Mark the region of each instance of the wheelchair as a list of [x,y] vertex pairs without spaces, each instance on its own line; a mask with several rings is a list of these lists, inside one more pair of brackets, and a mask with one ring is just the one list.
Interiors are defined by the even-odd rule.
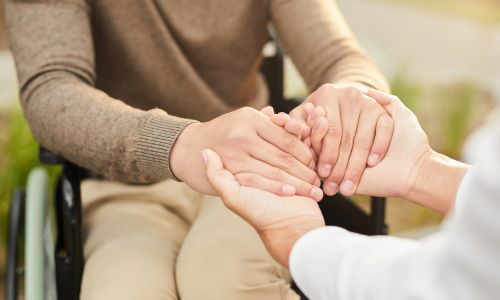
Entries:
[[[68,300],[79,299],[80,287],[84,266],[82,220],[80,182],[89,176],[86,170],[40,146],[39,158],[42,163],[53,165],[62,165],[62,171],[58,179],[53,201],[49,201],[48,174],[43,168],[35,168],[29,173],[26,189],[18,189],[13,193],[10,205],[5,300],[18,300],[20,295],[19,288],[24,276],[24,299],[29,300],[60,299]],[[387,235],[388,228],[385,222],[385,198],[371,197],[370,213],[366,213],[348,197],[338,194],[334,196],[327,196],[319,203],[327,225],[339,226],[351,231],[368,235]],[[284,59],[278,43],[270,44],[277,51],[265,56],[261,71],[267,83],[272,106],[276,112],[288,112],[299,104],[302,99],[284,99]],[[49,203],[53,203],[55,212],[55,226],[52,226],[49,210]],[[295,284],[291,286],[301,295],[301,299],[307,299]],[[24,253],[20,251],[20,240],[24,236]],[[23,225],[25,234],[20,234]],[[24,267],[20,262],[24,260]]]

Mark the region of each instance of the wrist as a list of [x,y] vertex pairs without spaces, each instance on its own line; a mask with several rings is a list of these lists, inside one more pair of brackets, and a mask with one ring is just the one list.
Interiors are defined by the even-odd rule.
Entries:
[[453,204],[462,179],[469,166],[430,149],[419,161],[415,170],[415,174],[409,188],[408,193],[403,197],[409,200],[416,203],[442,213],[446,213]]
[[271,254],[275,259],[275,260],[287,268],[289,265],[289,257],[294,246],[300,238],[309,232],[318,228],[324,227],[325,225],[324,221],[313,218],[311,218],[284,228],[264,230],[258,233]]
[[196,141],[195,135],[198,131],[201,124],[200,122],[195,122],[186,126],[179,135],[172,147],[171,153],[169,159],[170,166],[172,173],[175,177],[181,181],[185,181],[185,170],[188,169],[185,164],[190,161],[189,158],[193,149],[195,149],[194,144]]

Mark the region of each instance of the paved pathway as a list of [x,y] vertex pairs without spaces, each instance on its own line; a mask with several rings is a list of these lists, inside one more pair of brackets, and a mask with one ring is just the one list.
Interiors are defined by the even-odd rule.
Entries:
[[371,0],[337,0],[353,30],[369,53],[377,60],[383,70],[389,77],[403,70],[410,76],[415,78],[422,82],[451,82],[459,80],[472,80],[480,83],[494,90],[500,98],[500,26],[486,25],[458,17],[421,9],[410,6]]

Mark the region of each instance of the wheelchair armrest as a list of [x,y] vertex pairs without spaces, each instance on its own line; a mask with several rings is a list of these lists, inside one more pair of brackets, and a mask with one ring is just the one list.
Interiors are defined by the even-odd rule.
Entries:
[[39,146],[39,161],[45,164],[54,165],[63,164],[65,160],[64,159],[63,157],[56,154],[47,149],[46,149],[41,146]]

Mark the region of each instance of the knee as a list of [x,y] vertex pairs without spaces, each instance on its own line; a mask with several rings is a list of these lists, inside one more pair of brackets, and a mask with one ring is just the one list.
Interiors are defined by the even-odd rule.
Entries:
[[174,277],[174,265],[173,260],[152,251],[153,246],[149,240],[116,239],[104,244],[89,255],[87,259],[82,280],[81,299],[125,299],[159,299],[172,300],[177,299],[177,294]]
[[290,278],[287,270],[278,264],[266,253],[247,253],[238,250],[228,251],[228,244],[214,241],[209,243],[199,251],[180,251],[176,267],[176,280],[179,294],[181,299],[189,300],[194,299],[250,299],[292,299],[293,292],[290,287]]

